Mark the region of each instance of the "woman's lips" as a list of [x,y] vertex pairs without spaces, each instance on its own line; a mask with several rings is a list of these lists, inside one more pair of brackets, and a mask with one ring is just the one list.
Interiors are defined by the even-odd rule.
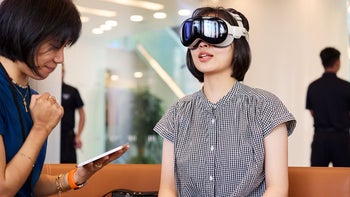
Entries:
[[41,70],[45,69],[46,71],[50,73],[54,71],[56,68],[56,66],[51,67],[49,66],[40,66],[39,69]]
[[213,57],[213,55],[209,53],[204,52],[200,52],[202,53],[199,53],[198,57],[200,61],[204,62],[207,61]]

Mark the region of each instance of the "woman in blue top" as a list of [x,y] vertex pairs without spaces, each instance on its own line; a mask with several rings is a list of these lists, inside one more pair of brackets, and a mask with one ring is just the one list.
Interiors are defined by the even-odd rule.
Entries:
[[195,93],[180,99],[169,109],[155,127],[155,131],[159,133],[164,139],[163,144],[162,169],[159,196],[166,197],[171,197],[175,196],[188,197],[196,196],[201,197],[254,197],[269,196],[288,197],[288,187],[287,136],[293,132],[296,123],[293,116],[276,96],[266,91],[250,87],[242,83],[250,64],[250,48],[248,42],[248,36],[249,26],[248,21],[243,14],[233,9],[203,7],[194,11],[193,15],[182,24],[180,33],[182,45],[188,47],[187,56],[187,66],[192,74],[203,84],[203,88]]
[[82,167],[74,169],[67,173],[53,176],[41,173],[45,157],[47,137],[60,120],[63,114],[63,109],[49,93],[39,94],[28,86],[28,78],[40,80],[45,78],[54,71],[57,65],[63,63],[64,57],[64,47],[73,45],[79,37],[82,25],[78,11],[71,0],[3,0],[0,6],[0,124],[0,196],[18,196],[22,197],[35,196],[44,196],[69,190],[81,188],[93,174],[111,161],[119,157],[127,150],[128,145],[122,151],[106,157]]

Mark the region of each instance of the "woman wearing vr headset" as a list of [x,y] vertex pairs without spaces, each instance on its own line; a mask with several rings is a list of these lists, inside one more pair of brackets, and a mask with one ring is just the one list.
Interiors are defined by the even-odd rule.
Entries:
[[180,99],[168,110],[153,129],[164,138],[163,144],[162,167],[161,181],[159,195],[168,197],[173,196],[185,197],[190,196],[212,197],[226,196],[280,196],[288,196],[288,137],[294,130],[296,122],[293,116],[276,96],[264,90],[249,87],[242,83],[251,61],[248,39],[249,24],[245,16],[234,9],[205,7],[196,9],[191,18],[185,20],[181,27],[180,35],[182,44],[188,48],[187,55],[187,65],[189,70],[203,85],[202,89],[195,93]]
[[29,87],[28,78],[42,80],[49,76],[56,68],[58,64],[62,64],[64,59],[64,50],[66,46],[71,46],[78,40],[82,26],[79,13],[71,0],[3,0],[0,5],[0,138],[0,197],[6,197],[14,196],[18,197],[43,196],[81,188],[92,175],[125,152],[127,148],[123,151],[78,168],[73,169],[69,172],[58,175],[47,174],[49,169],[43,170],[46,151],[47,139],[49,135],[60,120],[63,114],[63,108],[48,92],[40,94]]

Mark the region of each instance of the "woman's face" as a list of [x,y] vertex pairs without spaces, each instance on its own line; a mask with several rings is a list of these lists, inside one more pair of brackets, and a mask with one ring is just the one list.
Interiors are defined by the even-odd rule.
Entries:
[[203,73],[205,77],[214,74],[216,75],[219,74],[221,75],[219,76],[226,75],[230,77],[232,73],[232,69],[231,65],[232,61],[234,46],[233,44],[230,45],[226,47],[222,48],[215,47],[203,41],[201,41],[197,48],[190,51],[191,53],[194,64],[199,71]]
[[[197,48],[190,50],[194,64],[198,70],[204,74],[204,77],[209,76],[212,74],[220,74],[219,77],[224,76],[231,77],[232,71],[231,63],[232,63],[234,48],[234,44],[232,43],[226,47],[216,47],[204,41],[201,41]],[[218,17],[214,14],[209,14],[204,16],[214,17]]]
[[39,48],[36,54],[35,61],[35,65],[37,66],[38,72],[40,76],[36,75],[32,76],[31,77],[35,79],[44,79],[46,78],[56,69],[57,65],[63,63],[64,59],[64,51],[65,45],[61,46],[58,42],[53,41],[50,41],[43,43]]

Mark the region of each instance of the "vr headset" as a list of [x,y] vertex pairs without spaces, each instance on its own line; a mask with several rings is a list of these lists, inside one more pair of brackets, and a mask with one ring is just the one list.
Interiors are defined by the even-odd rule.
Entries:
[[206,17],[190,18],[184,21],[181,26],[180,33],[180,39],[182,44],[187,47],[191,49],[195,49],[202,40],[216,47],[226,47],[232,43],[234,39],[238,39],[244,36],[248,39],[248,31],[244,27],[242,23],[242,19],[236,14],[231,13],[237,21],[239,26],[233,26],[224,20],[216,17]]

